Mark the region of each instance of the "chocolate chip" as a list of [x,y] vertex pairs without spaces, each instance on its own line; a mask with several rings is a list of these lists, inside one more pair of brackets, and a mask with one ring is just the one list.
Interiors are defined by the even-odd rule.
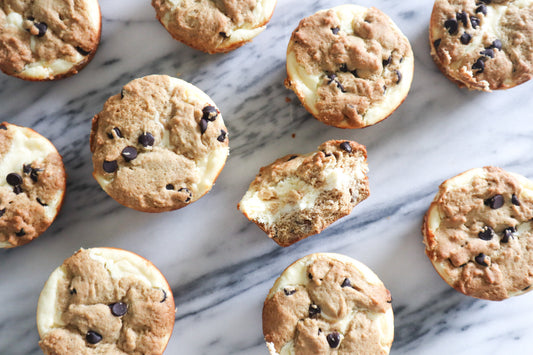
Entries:
[[503,206],[504,202],[504,199],[502,195],[501,194],[497,194],[489,198],[484,201],[484,204],[488,206],[492,209],[497,209]]
[[501,240],[502,243],[508,243],[510,239],[514,237],[514,235],[512,234],[516,233],[516,229],[513,227],[509,227],[503,230],[503,236]]
[[161,290],[163,293],[163,299],[159,302],[161,303],[165,302],[167,298],[167,294],[166,294],[165,290],[161,289]]
[[6,179],[7,183],[11,185],[12,186],[17,186],[21,184],[22,184],[23,180],[21,176],[19,174],[15,173],[11,173],[7,175]]
[[486,49],[480,52],[480,54],[491,58],[494,58],[494,53],[493,49],[487,48],[489,49]]
[[436,49],[440,46],[441,40],[442,39],[438,39],[434,41],[433,44],[435,49]]
[[18,237],[21,237],[25,235],[26,235],[26,233],[22,227],[17,233],[16,231],[15,235]]
[[337,76],[334,74],[327,74],[328,81],[328,85],[335,81],[335,80]]
[[512,196],[511,201],[513,205],[520,206],[520,202],[518,198],[515,194],[512,194]]
[[109,132],[108,131],[107,135],[109,139],[114,139],[113,134]]
[[313,278],[313,277],[311,273],[308,273],[308,277],[311,281]]
[[81,55],[86,56],[90,54],[92,52],[90,51],[86,51],[82,48],[80,46],[76,46],[75,48]]
[[347,141],[340,143],[340,148],[349,153],[353,152],[352,151],[352,148],[349,142]]
[[526,291],[527,290],[532,286],[530,285],[522,289],[522,291]]
[[290,157],[287,161],[290,161],[298,157],[297,155],[294,155]]
[[111,173],[115,172],[118,168],[118,164],[116,160],[112,161],[104,161],[103,164],[103,170],[107,173]]
[[483,253],[481,253],[475,257],[475,261],[479,264],[483,266],[487,267],[488,265],[486,258],[486,255]]
[[329,334],[328,334],[326,338],[330,347],[333,348],[337,348],[340,343],[340,334],[337,332],[333,332]]
[[187,203],[191,201],[192,195],[192,194],[189,189],[185,188],[181,188],[177,191],[180,192],[184,192],[188,194],[188,196],[184,202]]
[[475,70],[477,70],[477,73],[482,73],[484,70],[485,66],[484,62],[482,58],[480,58],[472,65],[472,69]]
[[337,35],[339,33],[340,29],[339,27],[334,27],[336,28],[331,28],[332,33],[335,35]]
[[86,339],[89,344],[96,344],[102,340],[102,336],[96,332],[92,331],[88,331],[86,335]]
[[23,172],[26,174],[30,174],[32,170],[31,164],[23,164]]
[[316,317],[321,313],[321,309],[318,305],[314,304],[311,304],[309,307],[309,317],[312,318]]
[[77,294],[77,290],[74,288],[69,291],[71,295]]
[[39,33],[38,32],[37,37],[43,37],[45,34],[47,30],[47,24],[43,22],[39,22],[41,23],[34,23],[34,26],[38,29]]
[[167,184],[166,187],[167,190],[174,190],[174,185],[170,184]]
[[4,124],[0,124],[0,129],[5,130],[7,130],[7,126]]
[[229,37],[226,32],[221,31],[220,33],[219,31],[219,35],[220,35],[225,38],[229,38]]
[[290,289],[284,288],[284,294],[287,296],[293,295],[296,291],[296,289]]
[[204,134],[207,129],[208,123],[208,121],[202,118],[199,123],[200,127],[200,130],[201,134]]
[[351,70],[351,73],[354,77],[359,78],[359,76],[357,72],[357,70],[353,70],[352,72]]
[[471,16],[470,19],[471,24],[473,29],[476,29],[480,24],[480,19],[474,16]]
[[217,138],[217,140],[220,142],[224,142],[226,138],[226,133],[227,135],[226,131],[222,130],[221,129],[221,133]]
[[116,128],[113,128],[113,132],[114,131],[116,136],[119,138],[123,138],[123,136],[120,129],[118,127],[114,127]]
[[342,288],[346,287],[350,287],[352,286],[350,280],[347,278],[346,277],[341,285]]
[[502,48],[502,43],[499,39],[495,39],[497,40],[494,40],[490,47],[491,48],[501,50]]
[[124,158],[126,162],[129,162],[133,160],[137,157],[137,150],[135,147],[131,146],[128,146],[124,148],[121,153],[122,157]]
[[138,139],[138,143],[145,147],[152,146],[154,145],[155,140],[152,134],[148,132],[144,132],[146,133],[141,134]]
[[461,43],[465,45],[469,43],[470,43],[472,36],[469,34],[465,32],[460,38]]
[[23,191],[20,185],[15,186],[13,187],[13,191],[15,194],[19,194],[23,192]]
[[482,228],[482,230],[478,233],[478,237],[483,240],[487,241],[492,239],[495,233],[494,232],[493,228],[489,227],[491,226],[486,226]]
[[486,16],[487,14],[487,6],[483,4],[482,4],[475,9],[475,13],[480,13],[480,12],[484,15]]
[[384,67],[390,64],[392,60],[392,56],[391,54],[388,58],[388,59],[382,61],[382,66]]
[[1,217],[5,214],[6,210],[6,208],[2,209],[0,211],[0,217]]
[[203,114],[202,119],[209,121],[213,121],[216,120],[217,116],[218,116],[219,112],[214,106],[207,106],[202,109]]
[[458,23],[456,19],[449,19],[444,22],[444,26],[448,31],[450,35],[454,35],[457,34],[458,30]]
[[464,11],[463,11],[459,13],[456,13],[456,17],[457,21],[461,21],[465,27],[467,26],[468,18],[467,13]]
[[400,83],[402,79],[402,75],[400,71],[399,70],[395,70],[395,72],[397,76],[397,82],[395,83],[399,84]]
[[33,169],[32,167],[32,170],[30,174],[30,177],[33,182],[38,182],[38,173],[44,170],[42,169]]
[[120,95],[122,100],[124,97],[125,92],[123,88],[122,87]]
[[38,196],[36,199],[39,204],[43,206],[48,206],[46,203],[42,202],[40,198]]
[[341,63],[340,70],[342,72],[348,72],[347,64],[343,63],[342,65]]
[[128,307],[126,303],[121,302],[117,302],[109,305],[111,312],[113,315],[118,317],[122,316],[126,314],[128,310]]

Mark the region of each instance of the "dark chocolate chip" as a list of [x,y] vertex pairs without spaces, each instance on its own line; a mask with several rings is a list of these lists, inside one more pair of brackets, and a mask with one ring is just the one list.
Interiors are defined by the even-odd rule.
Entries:
[[163,299],[159,302],[161,303],[165,302],[167,298],[167,294],[166,294],[165,290],[161,289],[161,290],[163,293]]
[[480,52],[480,54],[491,58],[494,58],[494,53],[493,49],[489,48],[487,49],[486,49]]
[[457,34],[458,30],[458,23],[456,19],[449,19],[444,22],[444,26],[448,31],[450,35],[454,35]]
[[41,37],[44,36],[47,30],[47,24],[43,22],[39,22],[41,23],[34,23],[34,26],[38,29],[39,33],[38,32],[37,37]]
[[121,89],[121,93],[120,94],[122,100],[124,98],[124,94],[125,92],[123,88]]
[[174,190],[175,186],[174,188],[174,185],[170,184],[167,184],[166,187],[167,190]]
[[26,174],[30,174],[32,170],[31,164],[23,164],[23,172]]
[[392,60],[392,55],[390,55],[387,59],[382,61],[382,66],[384,67],[390,64]]
[[340,143],[340,148],[349,153],[353,152],[352,151],[352,148],[349,142],[347,141]]
[[225,38],[229,38],[229,37],[226,32],[221,31],[220,33],[219,31],[219,35],[220,35]]
[[290,161],[298,157],[297,155],[294,155],[290,157],[287,161]]
[[311,281],[313,278],[313,277],[311,273],[308,273],[308,277]]
[[152,134],[148,132],[144,132],[146,133],[141,134],[138,139],[138,143],[139,143],[145,147],[152,146],[154,145],[155,140]]
[[346,277],[341,285],[342,288],[346,287],[350,287],[352,286],[350,280],[347,278]]
[[518,198],[515,194],[512,194],[512,196],[511,201],[513,205],[520,206],[520,202]]
[[486,255],[483,253],[481,253],[475,257],[475,261],[479,264],[483,266],[487,267],[488,265],[486,258]]
[[202,109],[203,114],[202,119],[209,121],[213,121],[216,120],[217,116],[218,116],[219,112],[214,106],[207,106]]
[[502,195],[501,194],[497,194],[489,198],[484,201],[484,204],[488,206],[492,209],[497,209],[502,207],[504,203],[504,199]]
[[480,24],[480,19],[474,16],[471,16],[470,19],[471,24],[473,29],[476,29]]
[[40,198],[38,196],[36,199],[39,204],[43,206],[48,206],[46,203],[42,202]]
[[0,217],[1,217],[5,214],[6,210],[6,208],[2,209],[0,211]]
[[114,137],[112,133],[108,132],[107,135],[109,139],[114,139]]
[[490,47],[491,48],[501,50],[502,48],[502,43],[499,39],[495,39],[497,40],[494,40]]
[[328,334],[326,338],[331,349],[332,348],[336,348],[339,346],[341,338],[340,339],[340,334],[337,332],[333,332],[329,334]]
[[433,44],[435,49],[436,49],[440,46],[441,40],[442,39],[438,39],[434,41]]
[[86,56],[90,54],[92,52],[90,51],[86,51],[82,48],[80,46],[76,46],[75,48],[81,55]]
[[202,118],[199,122],[200,128],[201,135],[202,134],[204,134],[207,129],[208,125],[208,121]]
[[111,312],[113,315],[118,317],[122,316],[126,314],[128,310],[128,307],[126,303],[121,302],[117,302],[109,305]]
[[522,291],[526,291],[527,290],[532,286],[530,285],[522,289]]
[[112,161],[104,161],[103,164],[103,170],[107,173],[111,173],[115,172],[118,168],[118,164],[116,160]]
[[88,331],[86,335],[86,339],[89,344],[96,344],[102,340],[102,336],[96,332],[92,331]]
[[16,231],[15,235],[18,237],[21,237],[25,235],[26,235],[26,233],[22,227],[17,233]]
[[484,64],[483,58],[479,58],[472,66],[473,71],[474,70],[477,70],[477,73],[481,73],[483,72],[485,67],[485,62]]
[[118,127],[114,127],[116,128],[113,128],[113,132],[114,131],[116,136],[119,138],[123,138],[123,136],[119,128]]
[[338,87],[341,91],[341,92],[345,93],[346,91],[342,84],[338,81],[336,81],[337,88]]
[[296,291],[296,289],[290,289],[284,288],[284,292],[286,296],[288,296],[293,295]]
[[21,184],[22,184],[23,180],[21,176],[19,174],[15,173],[11,173],[7,175],[6,179],[7,183],[11,185],[12,186],[17,186]]
[[395,72],[397,76],[397,82],[395,83],[399,84],[400,83],[402,79],[402,75],[400,71],[399,70],[395,70]]
[[32,170],[30,174],[30,177],[33,182],[38,182],[38,173],[44,170],[42,169],[33,169],[32,167]]
[[13,191],[15,194],[19,194],[23,192],[23,191],[20,185],[15,186],[13,187]]
[[131,146],[128,146],[124,148],[121,153],[122,157],[124,158],[126,162],[129,162],[133,160],[137,157],[137,150],[135,147]]
[[487,6],[483,4],[482,4],[476,8],[475,11],[476,15],[478,13],[481,13],[486,16],[487,14]]
[[0,129],[5,130],[7,130],[7,126],[4,124],[0,124]]
[[513,227],[509,227],[503,230],[503,236],[501,240],[502,243],[508,243],[510,239],[514,237],[514,233],[516,233],[516,229]]
[[221,130],[221,134],[217,137],[217,140],[220,142],[224,142],[226,138],[227,133],[225,132],[227,131]]
[[469,34],[465,32],[461,35],[460,39],[461,43],[465,45],[469,43],[470,43],[472,36]]
[[177,191],[180,192],[184,192],[188,194],[188,196],[184,202],[187,203],[191,201],[192,195],[192,194],[189,189],[185,188],[181,188]]
[[457,21],[461,21],[465,27],[467,26],[468,18],[467,13],[464,11],[463,11],[459,13],[456,13],[456,17]]
[[343,63],[342,65],[341,63],[340,70],[342,72],[348,72],[347,64]]
[[335,35],[337,35],[339,33],[340,29],[339,27],[334,27],[336,28],[331,28],[332,33]]
[[335,80],[337,76],[334,74],[327,74],[328,81],[328,85],[335,81]]
[[354,77],[359,78],[359,76],[357,72],[357,70],[353,70],[352,72],[351,70],[351,73]]
[[494,232],[493,228],[489,227],[491,226],[486,226],[482,228],[482,230],[478,233],[478,237],[483,240],[487,241],[492,239],[495,233]]
[[314,304],[311,304],[309,307],[309,317],[312,318],[316,317],[321,313],[321,309],[318,305]]
[[77,294],[77,290],[74,288],[69,291],[71,295]]

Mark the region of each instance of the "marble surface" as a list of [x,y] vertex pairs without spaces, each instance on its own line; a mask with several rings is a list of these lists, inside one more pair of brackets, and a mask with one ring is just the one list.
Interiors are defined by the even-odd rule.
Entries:
[[[168,278],[178,305],[175,329],[165,354],[267,354],[261,332],[261,309],[266,294],[281,271],[296,259],[313,252],[341,252],[365,263],[379,275],[393,295],[396,331],[391,354],[531,354],[533,346],[533,293],[500,302],[489,302],[466,297],[447,286],[434,271],[424,252],[420,230],[422,217],[441,181],[470,168],[492,164],[533,178],[532,82],[504,92],[484,93],[463,91],[440,74],[429,55],[427,29],[433,1],[360,0],[358,4],[377,7],[389,14],[410,40],[416,57],[414,82],[407,100],[388,120],[364,130],[344,130],[328,127],[313,119],[300,105],[296,97],[283,86],[286,47],[290,34],[300,19],[321,9],[344,3],[339,0],[280,0],[268,29],[249,44],[228,54],[210,56],[173,41],[157,20],[148,0],[101,1],[103,16],[102,43],[92,63],[74,77],[53,83],[32,83],[0,75],[0,120],[28,126],[50,138],[64,157],[68,175],[67,199],[59,218],[45,234],[28,245],[0,253],[0,355],[40,354],[34,315],[39,293],[50,272],[80,247],[112,246],[134,251],[153,261]],[[134,78],[155,73],[177,75],[206,91],[221,108],[230,134],[231,155],[212,192],[194,204],[179,211],[160,214],[144,214],[123,207],[104,194],[91,175],[92,169],[88,141],[91,117],[99,111],[108,96],[118,93],[122,85]],[[285,154],[310,152],[327,139],[352,139],[368,146],[371,195],[348,216],[321,233],[288,248],[280,248],[237,211],[236,205],[260,167]]]

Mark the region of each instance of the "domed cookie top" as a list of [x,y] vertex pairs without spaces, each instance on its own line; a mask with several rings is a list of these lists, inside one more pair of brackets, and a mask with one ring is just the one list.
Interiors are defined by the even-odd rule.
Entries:
[[374,7],[369,9],[356,5],[343,5],[327,10],[323,10],[302,20],[292,35],[287,50],[287,77],[285,85],[294,91],[307,110],[316,118],[326,124],[342,128],[360,128],[372,125],[388,117],[403,101],[407,95],[412,81],[414,66],[414,58],[409,42],[389,17]]
[[60,209],[63,201],[66,184],[66,176],[62,159],[53,144],[45,138],[31,129],[10,124],[4,122],[0,124],[0,248],[9,248],[23,245],[36,238],[46,230],[54,220]]
[[175,39],[193,48],[209,53],[228,52],[241,46],[252,39],[264,30],[273,13],[277,0],[226,0],[222,1],[200,0],[152,0],[152,4],[156,11],[157,18]]
[[467,171],[442,183],[436,196],[425,216],[422,230],[427,254],[439,274],[446,282],[459,291],[467,295],[488,300],[500,300],[527,292],[533,283],[533,224],[533,182],[522,176],[493,167],[485,167]]
[[165,278],[152,263],[133,253],[121,249],[105,248],[93,248],[76,252],[51,274],[40,295],[37,310],[37,326],[41,339],[39,344],[46,355],[60,354],[105,355],[144,354],[162,355],[174,327],[175,306],[172,293]]
[[431,18],[429,35],[431,46],[431,54],[439,69],[449,78],[461,87],[487,91],[510,88],[529,80],[533,75],[533,0],[528,0],[436,0],[434,6]]
[[317,253],[301,258],[288,267],[276,281],[264,303],[263,312],[263,333],[271,355],[308,354],[352,354],[385,355],[389,353],[394,335],[394,325],[390,294],[381,281],[370,269],[361,263],[344,255],[328,253]]
[[220,112],[211,99],[198,88],[182,80],[163,75],[153,75],[136,79],[125,85],[120,93],[108,99],[103,110],[93,118],[90,144],[93,155],[94,177],[109,195],[123,205],[142,211],[151,212],[160,212],[178,209],[195,201],[209,191],[224,165],[229,152],[227,131]]
[[50,1],[6,0],[0,3],[0,49],[0,68],[4,73],[27,80],[53,80],[62,78],[75,74],[85,66],[93,57],[99,44],[101,29],[101,17],[100,10],[97,0],[54,0]]
[[238,206],[245,216],[256,224],[281,246],[288,246],[311,235],[319,233],[336,220],[349,214],[355,206],[369,196],[366,156],[366,148],[356,142],[331,140],[324,143],[318,147],[318,151],[303,155],[288,155],[277,160],[268,166],[262,167]]

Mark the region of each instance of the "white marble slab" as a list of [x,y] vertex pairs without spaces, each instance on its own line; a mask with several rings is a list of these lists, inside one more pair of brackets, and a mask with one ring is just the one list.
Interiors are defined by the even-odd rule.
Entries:
[[[532,82],[504,92],[488,94],[462,90],[441,75],[430,58],[427,36],[432,0],[406,1],[379,0],[355,1],[364,6],[374,5],[389,14],[410,39],[416,56],[414,83],[408,98],[392,117],[377,125],[363,130],[344,130],[328,127],[312,118],[283,86],[285,51],[290,34],[300,19],[321,9],[344,3],[340,0],[280,0],[268,29],[249,44],[229,54],[209,56],[174,41],[155,19],[155,13],[147,0],[102,0],[103,24],[102,44],[92,63],[75,77],[53,83],[32,83],[0,75],[0,120],[30,126],[53,140],[64,157],[69,177],[66,203],[58,219],[50,229],[37,240],[21,248],[0,252],[0,355],[40,354],[34,317],[39,293],[50,272],[80,247],[111,246],[132,250],[153,261],[168,278],[178,305],[175,328],[166,354],[268,354],[262,340],[261,311],[264,298],[279,273],[295,259],[313,252],[341,252],[367,264],[381,277],[393,295],[396,331],[391,354],[533,354],[533,293],[500,302],[488,302],[466,297],[447,286],[434,271],[424,252],[420,228],[423,214],[442,180],[475,166],[496,165],[533,178],[533,120]],[[231,155],[212,192],[186,209],[164,214],[145,214],[122,207],[107,196],[93,179],[88,141],[91,117],[100,110],[107,97],[120,91],[121,86],[134,78],[153,73],[175,74],[205,90],[221,108],[230,132]],[[260,167],[283,155],[312,151],[322,142],[332,138],[353,139],[367,146],[369,153],[371,197],[323,233],[284,249],[277,246],[238,212],[235,206]]]

